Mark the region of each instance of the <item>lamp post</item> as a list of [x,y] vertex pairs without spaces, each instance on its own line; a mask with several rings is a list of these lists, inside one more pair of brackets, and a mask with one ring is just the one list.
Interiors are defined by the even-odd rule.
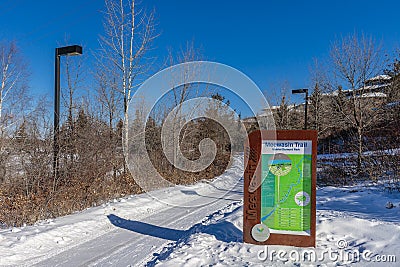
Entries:
[[307,115],[308,99],[308,89],[294,89],[293,91],[292,89],[292,94],[300,94],[305,93],[305,113],[304,126],[304,130],[307,130]]
[[78,45],[73,45],[71,46],[61,47],[55,49],[55,91],[54,114],[54,143],[53,166],[53,173],[55,178],[58,177],[59,161],[58,163],[59,143],[58,141],[59,137],[59,132],[60,110],[60,57],[65,56],[82,55],[82,47]]

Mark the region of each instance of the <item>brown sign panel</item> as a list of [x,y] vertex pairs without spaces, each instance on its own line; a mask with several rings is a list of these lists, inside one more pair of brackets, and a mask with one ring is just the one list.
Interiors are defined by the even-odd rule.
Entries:
[[317,132],[312,130],[283,130],[279,131],[255,131],[250,134],[248,141],[245,145],[244,199],[243,220],[243,241],[249,243],[263,245],[285,245],[301,247],[315,247],[316,219],[316,166],[317,144]]

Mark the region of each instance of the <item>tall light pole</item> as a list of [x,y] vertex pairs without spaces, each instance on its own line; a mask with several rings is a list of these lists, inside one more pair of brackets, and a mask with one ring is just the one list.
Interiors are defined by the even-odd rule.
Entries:
[[308,89],[294,89],[293,91],[292,89],[292,94],[300,94],[305,93],[305,111],[304,126],[304,130],[307,130],[307,115],[308,99]]
[[73,45],[71,46],[61,47],[55,49],[55,90],[54,113],[54,143],[53,166],[53,174],[55,178],[58,177],[59,161],[58,163],[59,145],[59,132],[60,110],[60,56],[65,56],[82,55],[82,47],[78,45]]

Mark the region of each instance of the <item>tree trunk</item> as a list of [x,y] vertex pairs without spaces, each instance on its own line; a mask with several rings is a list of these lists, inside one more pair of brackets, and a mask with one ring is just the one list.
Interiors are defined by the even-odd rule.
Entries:
[[358,127],[358,142],[357,159],[357,173],[359,174],[361,171],[362,166],[362,162],[363,144],[363,137],[362,128],[360,127]]

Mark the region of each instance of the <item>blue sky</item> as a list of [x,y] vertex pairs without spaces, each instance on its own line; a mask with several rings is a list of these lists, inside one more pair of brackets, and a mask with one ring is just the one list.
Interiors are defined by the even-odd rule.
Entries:
[[[310,87],[309,70],[314,58],[322,58],[327,56],[330,44],[335,38],[356,32],[372,35],[382,44],[389,54],[400,44],[400,23],[399,19],[400,1],[372,1],[366,0],[340,1],[291,1],[287,0],[263,1],[244,1],[212,0],[192,1],[172,0],[168,1],[158,0],[141,0],[140,6],[149,10],[154,8],[156,12],[157,27],[160,37],[155,41],[152,53],[158,56],[158,62],[162,62],[166,56],[168,47],[178,51],[188,41],[192,41],[201,48],[206,59],[227,64],[242,71],[255,81],[260,88],[268,92],[275,86],[286,82],[291,88]],[[103,32],[101,11],[104,4],[102,0],[73,0],[65,1],[43,0],[38,1],[24,0],[0,1],[1,20],[0,40],[16,40],[23,54],[30,66],[30,85],[35,94],[53,94],[54,58],[54,48],[65,44],[65,35],[71,44],[80,44],[84,46],[84,57],[87,67],[91,67],[93,54],[98,47],[98,36]]]

